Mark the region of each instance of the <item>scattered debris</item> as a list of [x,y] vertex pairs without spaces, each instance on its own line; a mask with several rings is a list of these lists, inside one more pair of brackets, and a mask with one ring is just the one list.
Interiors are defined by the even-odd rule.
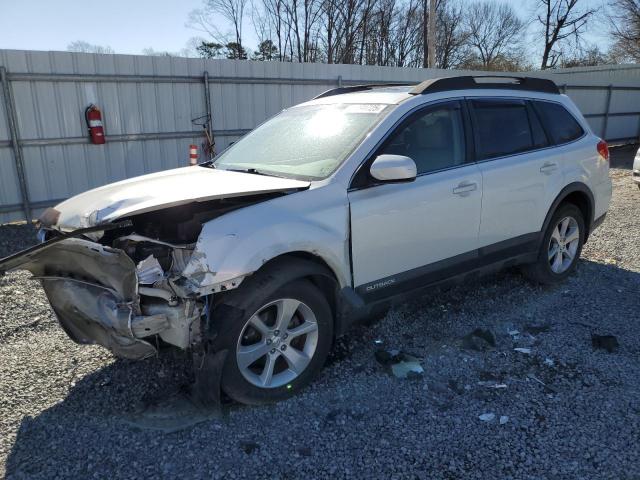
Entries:
[[594,348],[598,348],[607,350],[607,352],[612,353],[620,346],[616,337],[612,335],[602,335],[592,334],[592,345]]
[[420,360],[414,356],[399,350],[386,350],[380,349],[375,352],[375,356],[377,361],[388,369],[395,377],[404,379],[405,378],[420,376],[424,373],[424,370],[420,363]]
[[509,418],[508,416],[504,415],[499,417],[499,424],[502,425],[506,424],[508,422]]
[[543,382],[534,375],[532,374],[528,374],[527,377],[531,379],[545,387],[546,391],[550,393],[557,393],[557,390],[556,390]]
[[555,366],[555,363],[553,359],[547,357],[546,359],[545,357],[544,364],[547,366],[551,367]]
[[516,337],[521,333],[517,330],[511,330],[507,332],[509,333],[508,334],[513,337]]
[[530,348],[516,347],[518,348],[514,348],[514,351],[525,354],[531,354],[531,350]]
[[495,415],[496,414],[488,412],[490,413],[486,413],[479,415],[479,419],[484,422],[490,422],[494,420],[495,419]]
[[480,381],[479,380],[478,385],[488,387],[486,388],[502,389],[507,388],[507,385],[503,383],[498,383],[494,381]]
[[496,347],[495,335],[490,330],[478,328],[463,337],[462,342],[462,348],[468,350],[484,351],[491,347]]
[[153,430],[165,433],[171,433],[190,428],[200,423],[212,420],[219,420],[222,415],[221,409],[206,408],[196,405],[190,397],[182,392],[175,392],[163,400],[147,402],[134,412],[124,416],[124,423],[143,430]]

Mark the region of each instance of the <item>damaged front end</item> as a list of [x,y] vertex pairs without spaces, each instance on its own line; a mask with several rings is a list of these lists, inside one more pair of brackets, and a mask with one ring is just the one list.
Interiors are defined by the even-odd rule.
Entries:
[[221,170],[205,165],[164,171],[111,184],[78,195],[46,210],[39,219],[41,244],[0,260],[0,274],[17,269],[30,270],[41,283],[62,327],[78,343],[102,345],[121,358],[140,359],[153,355],[163,342],[185,350],[199,342],[200,321],[205,315],[207,302],[211,294],[239,285],[239,280],[226,286],[209,267],[203,268],[202,254],[194,251],[204,225],[229,212],[308,188],[310,182]]
[[21,268],[29,271],[41,282],[52,308],[62,327],[71,339],[81,344],[100,344],[121,358],[140,359],[156,354],[157,349],[156,335],[165,342],[187,349],[197,327],[200,316],[200,308],[196,299],[178,299],[167,285],[166,275],[156,261],[143,262],[137,267],[132,258],[122,249],[109,247],[87,239],[65,236],[65,238],[56,237],[19,256],[9,257],[2,264],[3,269]]
[[51,225],[58,217],[50,208],[41,218],[41,244],[0,260],[0,274],[15,269],[28,270],[40,281],[62,328],[78,344],[101,344],[120,358],[141,359],[154,355],[162,342],[186,350],[200,341],[201,322],[209,294],[226,289],[224,284],[200,288],[204,279],[192,272],[194,249],[203,224],[229,211],[272,198],[277,194],[271,194],[177,206],[159,211],[149,212],[116,222],[63,232]]

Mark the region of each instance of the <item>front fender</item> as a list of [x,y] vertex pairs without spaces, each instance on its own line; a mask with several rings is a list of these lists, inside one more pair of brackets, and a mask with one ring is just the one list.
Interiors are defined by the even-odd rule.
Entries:
[[334,273],[341,288],[350,284],[348,240],[349,225],[347,196],[345,190],[335,185],[327,185],[314,189],[298,192],[232,212],[206,223],[201,232],[193,253],[180,278],[173,282],[181,295],[204,295],[238,287],[244,278],[256,271],[269,260],[284,254],[294,252],[305,252],[322,258]]

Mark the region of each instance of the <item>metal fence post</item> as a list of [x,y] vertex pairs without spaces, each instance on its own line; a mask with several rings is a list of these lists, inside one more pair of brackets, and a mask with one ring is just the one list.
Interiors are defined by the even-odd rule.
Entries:
[[[215,145],[215,140],[213,136],[213,132],[212,123],[213,123],[212,112],[210,97],[210,90],[208,70],[203,72],[204,87],[204,91],[205,103],[207,119],[207,133],[211,139],[212,145]],[[214,152],[210,152],[210,156],[211,154]]]
[[24,168],[24,161],[22,149],[19,138],[15,107],[7,73],[6,67],[0,65],[0,82],[2,85],[2,89],[7,115],[7,121],[10,133],[12,149],[14,154],[15,163],[17,172],[25,219],[28,223],[32,223],[32,218],[28,192]]
[[606,141],[607,139],[607,131],[610,112],[611,101],[612,95],[613,85],[609,84],[607,88],[607,94],[606,109],[603,124],[602,139]]

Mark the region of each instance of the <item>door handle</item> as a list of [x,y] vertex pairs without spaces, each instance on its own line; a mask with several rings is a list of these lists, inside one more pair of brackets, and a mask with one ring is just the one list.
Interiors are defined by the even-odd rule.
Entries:
[[556,163],[550,162],[546,162],[540,169],[541,174],[542,173],[549,174],[555,171],[558,167]]
[[465,196],[469,194],[471,192],[477,190],[477,183],[476,183],[462,182],[464,183],[460,183],[457,187],[453,188],[453,193],[457,195]]

